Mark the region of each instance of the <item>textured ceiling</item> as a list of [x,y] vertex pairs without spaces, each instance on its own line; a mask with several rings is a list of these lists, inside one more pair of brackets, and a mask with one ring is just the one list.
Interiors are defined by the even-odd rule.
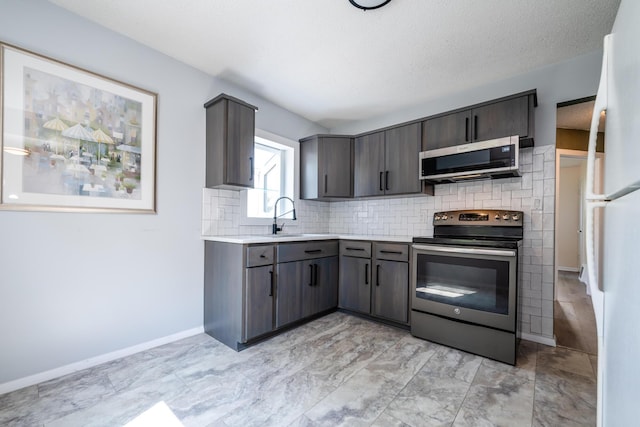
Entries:
[[330,129],[338,123],[356,121],[411,107],[448,94],[502,79],[599,49],[604,35],[610,31],[620,0],[392,0],[386,7],[366,12],[355,8],[346,0],[94,0],[48,0],[54,3],[210,74],[239,85],[268,100]]

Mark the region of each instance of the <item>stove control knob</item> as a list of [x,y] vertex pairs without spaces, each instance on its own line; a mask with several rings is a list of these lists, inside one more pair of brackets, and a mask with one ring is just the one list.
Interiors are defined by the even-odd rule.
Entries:
[[516,214],[515,213],[512,217],[512,220],[517,221],[520,219],[520,216]]
[[496,214],[495,216],[495,220],[500,220],[501,219],[500,215]]
[[436,215],[434,219],[437,221],[438,221],[442,218],[438,215]]
[[504,220],[509,220],[510,218],[508,214],[504,214],[502,218]]
[[442,216],[443,221],[444,220],[447,220],[448,218],[448,217],[446,214]]

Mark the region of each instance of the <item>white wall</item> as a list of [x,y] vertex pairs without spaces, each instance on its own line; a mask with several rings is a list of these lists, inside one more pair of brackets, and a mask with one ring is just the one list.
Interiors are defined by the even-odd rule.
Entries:
[[560,168],[558,203],[558,212],[559,210],[557,231],[558,235],[557,260],[558,264],[557,268],[561,270],[578,271],[579,267],[579,248],[580,240],[579,235],[581,210],[580,197],[580,193],[582,177],[582,166],[563,167],[562,164]]
[[223,91],[260,107],[255,121],[262,129],[294,139],[326,130],[238,88],[209,76],[42,0],[1,0],[0,5],[0,40],[157,93],[158,99],[157,215],[84,214],[0,211],[0,390],[20,379],[174,334],[202,329],[203,305],[203,243],[200,239],[202,191],[204,180],[205,126],[204,102]]

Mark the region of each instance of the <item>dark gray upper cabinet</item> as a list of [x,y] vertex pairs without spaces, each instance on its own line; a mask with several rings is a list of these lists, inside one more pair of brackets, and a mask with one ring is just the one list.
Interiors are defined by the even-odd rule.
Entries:
[[352,138],[347,136],[318,135],[300,140],[300,155],[301,169],[300,178],[301,182],[300,189],[302,199],[322,199],[349,198],[353,196],[353,157]]
[[421,150],[421,127],[419,123],[414,123],[385,131],[385,162],[386,166],[385,175],[385,195],[420,193],[422,188],[419,177],[419,166],[418,155]]
[[536,90],[519,94],[445,113],[427,118],[422,124],[422,150],[428,150],[516,135],[520,137],[520,147],[533,147],[534,131],[534,109],[537,105]]
[[421,128],[419,122],[383,131],[361,136],[356,138],[354,144],[354,196],[359,197],[420,193],[423,185],[419,179],[418,162],[418,154],[421,149]]
[[384,186],[385,156],[385,132],[379,132],[355,138],[354,143],[354,196],[359,197],[376,196],[385,194]]
[[222,93],[205,104],[206,112],[206,186],[210,188],[218,188],[235,189],[250,188],[254,186],[253,172],[255,128],[255,112],[257,108],[238,99]]

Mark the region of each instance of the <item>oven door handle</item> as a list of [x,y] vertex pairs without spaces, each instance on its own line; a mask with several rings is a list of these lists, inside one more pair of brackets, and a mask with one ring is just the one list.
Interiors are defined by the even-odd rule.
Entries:
[[487,255],[494,256],[515,257],[517,253],[513,250],[483,249],[474,248],[454,247],[435,246],[419,245],[413,245],[414,250],[422,250],[447,253],[458,254]]

